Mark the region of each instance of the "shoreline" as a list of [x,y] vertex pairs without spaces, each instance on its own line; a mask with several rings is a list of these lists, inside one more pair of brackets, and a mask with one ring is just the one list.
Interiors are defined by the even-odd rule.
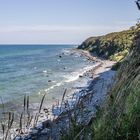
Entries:
[[[113,83],[113,78],[115,74],[115,71],[112,71],[111,68],[115,63],[115,62],[107,60],[101,60],[100,58],[93,56],[88,52],[87,51],[79,50],[75,49],[74,51],[78,52],[81,55],[85,56],[88,60],[97,62],[99,64],[90,70],[86,72],[86,76],[93,78],[88,82],[90,82],[86,89],[82,89],[78,92],[80,93],[76,93],[78,97],[74,99],[74,96],[73,96],[71,100],[73,101],[74,100],[74,105],[71,106],[74,108],[70,108],[69,102],[67,105],[69,107],[65,106],[65,112],[64,110],[59,114],[57,118],[53,119],[53,121],[47,120],[44,122],[43,123],[48,125],[49,126],[45,128],[40,131],[36,131],[38,132],[34,133],[35,130],[33,130],[30,134],[30,136],[34,135],[32,136],[38,137],[39,140],[45,140],[48,136],[48,138],[51,137],[56,140],[59,140],[60,134],[60,130],[62,131],[65,129],[63,128],[67,129],[69,128],[68,124],[69,120],[69,114],[70,112],[72,116],[75,109],[81,113],[77,115],[78,118],[77,123],[85,125],[87,125],[94,116],[95,118],[96,111],[96,107],[101,105],[104,101],[107,94],[108,88],[109,86],[110,88]],[[63,101],[62,101],[61,106],[63,109],[63,105],[67,102]],[[34,128],[37,129],[39,128]]]
[[[77,115],[78,119],[77,123],[87,125],[90,121],[93,116],[95,116],[96,110],[96,106],[99,106],[104,100],[108,89],[107,89],[113,82],[112,76],[113,78],[115,74],[115,72],[111,70],[111,68],[115,63],[116,62],[106,60],[102,60],[99,58],[92,55],[87,51],[75,49],[73,49],[73,51],[80,54],[80,56],[84,56],[86,58],[90,61],[96,62],[96,66],[95,66],[89,70],[84,73],[81,78],[85,76],[91,79],[87,87],[81,89],[77,92],[73,93],[70,98],[65,99],[65,94],[62,99],[61,103],[59,103],[55,106],[51,108],[51,110],[52,114],[50,114],[50,118],[48,119],[43,118],[39,119],[39,123],[34,127],[31,127],[30,131],[26,134],[22,134],[22,139],[29,139],[33,137],[37,137],[40,140],[44,140],[48,137],[49,139],[50,135],[54,140],[59,140],[60,134],[60,129],[62,132],[65,127],[65,129],[69,128],[68,124],[69,120],[69,112],[72,116],[75,110],[76,110],[81,113]],[[58,116],[53,115],[53,111],[54,111],[58,112]],[[20,140],[18,136],[15,140]],[[103,90],[101,92],[100,88],[101,89]]]

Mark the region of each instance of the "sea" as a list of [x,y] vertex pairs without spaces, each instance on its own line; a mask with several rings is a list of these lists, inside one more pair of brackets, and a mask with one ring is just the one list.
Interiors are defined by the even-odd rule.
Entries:
[[75,91],[80,89],[86,85],[89,77],[81,78],[81,77],[87,70],[91,69],[93,62],[89,61],[85,57],[81,55],[73,50],[78,46],[74,45],[0,45],[0,105],[4,104],[6,109],[13,110],[18,108],[20,111],[20,105],[22,108],[25,95],[30,97],[30,103],[32,104],[31,108],[36,108],[35,104],[38,105],[40,102],[43,95],[46,94],[45,101],[44,99],[45,104],[49,106],[58,100],[61,100],[63,94],[66,88],[67,90],[67,96]]

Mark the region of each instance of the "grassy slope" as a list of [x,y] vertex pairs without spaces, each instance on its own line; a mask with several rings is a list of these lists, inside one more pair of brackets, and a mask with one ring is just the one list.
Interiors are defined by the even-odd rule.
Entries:
[[[125,58],[122,62],[120,67],[118,70],[116,77],[116,81],[114,85],[110,91],[109,92],[108,97],[106,103],[103,108],[102,108],[98,111],[96,119],[92,121],[91,125],[86,127],[86,130],[83,135],[84,139],[103,140],[140,140],[140,34],[139,27],[137,27],[133,30],[124,31],[122,32],[109,34],[105,36],[99,37],[91,38],[84,42],[79,48],[81,48],[92,51],[93,52],[96,50],[98,55],[103,56],[110,59],[112,56],[116,56],[116,54],[119,50],[119,53],[123,52],[126,48],[130,52]],[[98,40],[100,45],[104,42],[103,39],[109,42],[113,39],[116,38],[115,42],[119,42],[119,40],[124,40],[121,38],[129,37],[131,36],[131,40],[130,38],[125,40],[125,44],[124,42],[120,43],[120,46],[115,45],[114,41],[112,46],[112,44],[106,47],[103,45],[101,46],[97,45],[96,49],[93,48],[95,48],[95,44],[99,44],[97,43]],[[72,137],[70,132],[70,138],[74,139],[73,138],[78,134],[79,134],[80,130],[77,130],[74,134],[74,136]],[[125,46],[126,42],[132,42],[127,46]],[[124,58],[125,55],[120,56]],[[109,50],[113,48],[113,51]],[[76,139],[80,139],[79,137]],[[74,130],[76,130],[75,127]]]
[[116,82],[109,94],[109,95],[106,107],[105,107],[100,115],[99,115],[97,120],[92,125],[94,132],[94,139],[97,140],[122,140],[127,139],[134,140],[138,139],[138,136],[140,139],[140,35],[138,34],[137,38],[134,42],[133,44],[134,48],[133,49],[129,55],[122,64],[119,70],[116,78]]

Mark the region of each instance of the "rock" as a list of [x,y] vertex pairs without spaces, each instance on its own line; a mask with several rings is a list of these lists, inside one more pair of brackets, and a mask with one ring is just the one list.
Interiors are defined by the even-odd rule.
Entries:
[[51,82],[51,80],[48,80],[48,82]]
[[11,139],[13,140],[16,136],[16,134],[11,134]]
[[48,113],[50,111],[46,108],[45,108],[42,110],[46,113]]
[[19,136],[18,136],[14,139],[17,140],[21,140],[23,139]]
[[25,140],[32,140],[32,136],[31,135],[27,135],[24,139]]
[[97,104],[98,100],[98,99],[96,99],[95,101]]
[[52,97],[52,99],[57,99],[54,97]]
[[43,128],[51,128],[53,124],[51,120],[46,120],[48,121],[45,121],[41,124],[43,124]]
[[47,128],[46,128],[42,130],[41,133],[42,134],[46,134],[51,130]]
[[38,132],[38,130],[36,129],[31,128],[29,131],[30,134],[33,135],[37,134]]
[[38,123],[40,124],[37,124],[36,129],[38,130],[43,128],[43,124],[42,123]]
[[17,132],[21,129],[17,129],[15,131]]

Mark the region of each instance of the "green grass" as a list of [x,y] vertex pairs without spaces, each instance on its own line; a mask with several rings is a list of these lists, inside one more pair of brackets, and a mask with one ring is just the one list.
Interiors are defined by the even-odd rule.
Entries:
[[134,41],[135,46],[134,49],[124,62],[122,62],[122,64],[118,72],[118,74],[116,78],[116,82],[109,94],[108,100],[106,104],[106,106],[101,113],[100,117],[96,118],[96,123],[93,123],[92,126],[94,129],[93,134],[94,132],[94,140],[103,140],[101,139],[108,140],[138,140],[140,135],[139,136],[140,128],[140,54],[140,36],[135,43]]

